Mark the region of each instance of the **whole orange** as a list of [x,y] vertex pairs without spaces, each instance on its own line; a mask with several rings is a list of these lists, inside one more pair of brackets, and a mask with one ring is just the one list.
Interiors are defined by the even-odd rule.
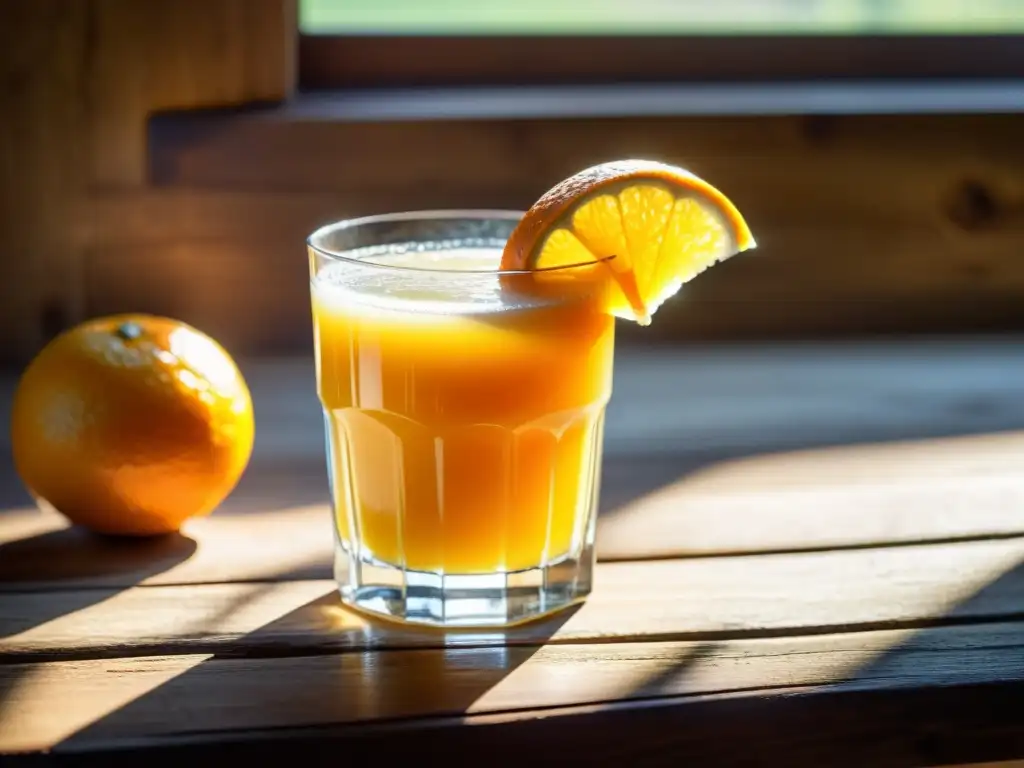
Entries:
[[13,457],[18,473],[31,492],[77,524],[101,533],[143,536],[177,531],[187,518],[208,514],[234,489],[252,454],[254,422],[250,392],[235,362],[217,342],[189,325],[167,318],[144,315],[121,315],[90,320],[54,338],[33,360],[23,374],[14,397],[12,420]]

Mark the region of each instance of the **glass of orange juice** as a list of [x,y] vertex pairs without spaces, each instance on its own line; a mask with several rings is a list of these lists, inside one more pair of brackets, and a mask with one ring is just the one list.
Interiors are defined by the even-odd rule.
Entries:
[[[393,214],[337,222],[315,231],[308,240],[318,393],[323,407],[336,544],[336,575],[343,601],[354,608],[406,622],[444,626],[503,626],[528,620],[580,602],[591,591],[604,412],[612,390],[614,321],[587,280],[564,280],[575,289],[537,290],[536,271],[499,271],[502,248],[523,214],[491,211],[440,211]],[[546,276],[550,285],[595,265],[560,265]]]

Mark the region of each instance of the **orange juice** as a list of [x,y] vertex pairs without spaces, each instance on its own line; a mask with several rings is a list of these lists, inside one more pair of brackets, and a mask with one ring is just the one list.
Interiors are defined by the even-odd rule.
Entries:
[[592,542],[599,473],[604,408],[611,392],[614,320],[586,293],[548,297],[517,290],[498,279],[500,247],[454,247],[433,251],[384,248],[347,255],[365,261],[365,266],[345,259],[315,267],[311,285],[318,391],[324,409],[336,531],[341,548],[356,562],[411,572],[462,576],[511,573],[550,568],[579,557]]

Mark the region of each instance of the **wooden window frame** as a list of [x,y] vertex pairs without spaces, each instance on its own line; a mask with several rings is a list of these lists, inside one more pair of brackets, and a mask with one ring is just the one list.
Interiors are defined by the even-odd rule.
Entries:
[[299,86],[304,90],[431,86],[587,84],[638,82],[753,82],[830,79],[980,79],[1024,77],[1024,35],[864,35],[620,36],[449,36],[329,35],[300,34],[298,46]]

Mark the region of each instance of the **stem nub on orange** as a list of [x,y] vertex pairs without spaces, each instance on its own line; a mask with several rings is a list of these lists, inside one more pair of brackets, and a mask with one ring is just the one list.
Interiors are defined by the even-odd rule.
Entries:
[[252,455],[254,423],[250,394],[240,371],[226,351],[204,333],[172,319],[142,315],[122,315],[88,321],[56,337],[33,360],[23,374],[15,394],[12,417],[12,443],[15,467],[32,494],[76,523],[100,533],[143,536],[177,531],[186,519],[210,513],[235,487]]

